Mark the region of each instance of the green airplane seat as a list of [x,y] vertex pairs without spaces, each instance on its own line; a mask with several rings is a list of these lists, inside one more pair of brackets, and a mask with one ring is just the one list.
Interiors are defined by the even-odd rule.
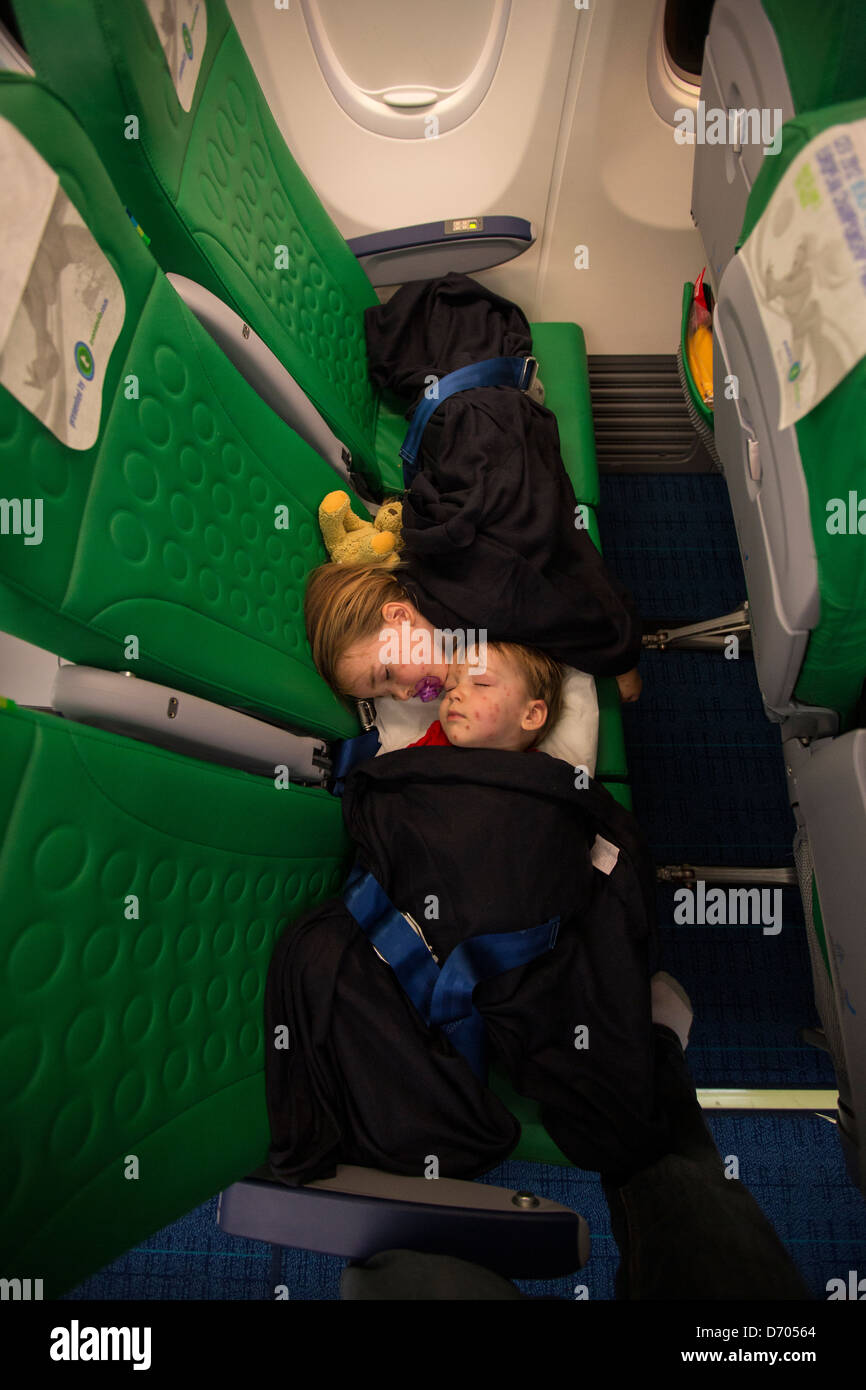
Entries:
[[[730,495],[748,589],[757,676],[768,713],[776,720],[827,713],[837,728],[847,728],[866,678],[866,357],[854,361],[810,408],[782,427],[781,405],[790,409],[799,390],[813,391],[838,356],[838,346],[852,330],[821,319],[818,306],[846,269],[849,244],[864,257],[850,265],[866,266],[866,235],[857,231],[856,195],[866,202],[866,165],[855,152],[851,133],[866,128],[866,98],[801,114],[784,125],[781,152],[766,162],[750,196],[736,254],[721,279],[714,318],[714,375],[737,388],[716,392],[715,433]],[[778,345],[770,336],[780,321],[791,353],[781,380]],[[859,270],[846,296],[866,307],[866,271]],[[785,177],[789,170],[804,195],[791,197]],[[837,221],[833,198],[855,218]],[[821,205],[831,216],[830,224],[815,222]],[[862,341],[866,311],[859,316]]]

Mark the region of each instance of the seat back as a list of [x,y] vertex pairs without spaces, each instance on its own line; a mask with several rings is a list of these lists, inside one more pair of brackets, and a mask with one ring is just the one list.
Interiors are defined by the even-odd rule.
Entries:
[[0,982],[0,1047],[4,1075],[0,1141],[0,1275],[44,1279],[44,1297],[56,1297],[266,1160],[269,1138],[264,1082],[263,997],[272,947],[289,919],[339,890],[351,859],[337,799],[318,789],[290,786],[280,790],[268,779],[200,762],[49,715],[26,711],[4,701],[0,713],[0,945],[5,963]]
[[[831,711],[843,724],[849,718],[866,676],[866,553],[856,500],[850,525],[851,497],[866,500],[866,359],[858,361],[802,418],[782,427],[782,388],[777,368],[774,316],[791,320],[792,363],[783,387],[790,396],[802,367],[805,391],[836,356],[835,325],[816,318],[823,282],[834,273],[830,241],[798,265],[791,262],[791,249],[774,241],[796,200],[789,198],[784,208],[769,201],[792,166],[814,182],[815,196],[829,201],[835,182],[826,183],[814,156],[815,148],[827,158],[820,136],[835,126],[852,128],[866,117],[866,100],[801,114],[785,126],[781,154],[766,163],[750,197],[742,234],[743,246],[722,277],[715,313],[715,433],[731,499],[748,587],[758,679],[769,714],[781,719],[806,707]],[[857,188],[857,164],[851,164],[839,187]],[[844,270],[844,224],[834,231]],[[811,223],[806,225],[800,245],[808,249]],[[845,525],[835,516],[844,501]],[[849,139],[844,130],[826,141]],[[856,330],[863,334],[866,309]]]
[[[798,113],[866,96],[866,12],[859,0],[829,0],[817,10],[811,0],[716,0],[704,52],[699,112],[692,190],[692,213],[706,247],[711,278],[716,289],[734,252],[749,194],[766,158],[777,158],[780,127]],[[731,117],[736,110],[749,116]]]
[[[19,131],[27,160],[59,183],[55,208],[0,358],[0,377],[19,393],[0,385],[0,451],[7,502],[40,506],[42,543],[6,536],[0,553],[0,623],[4,630],[76,662],[132,673],[322,735],[351,736],[358,726],[314,670],[303,626],[303,585],[309,569],[327,558],[317,524],[318,503],[333,486],[333,472],[249,388],[173,291],[126,215],[89,141],[64,105],[32,79],[0,74],[0,113],[10,140]],[[52,298],[65,266],[74,280],[77,256],[90,257],[93,269],[78,312],[85,326],[70,339],[69,306]]]
[[64,0],[48,0],[39,6],[16,4],[16,12],[36,75],[65,100],[86,128],[119,194],[149,238],[152,252],[164,270],[191,278],[224,301],[249,324],[286,367],[374,485],[380,480],[374,445],[376,402],[367,374],[363,310],[379,302],[367,278],[290,153],[274,121],[223,0],[199,0],[191,28],[162,19],[169,7],[140,0],[85,0],[71,8]]

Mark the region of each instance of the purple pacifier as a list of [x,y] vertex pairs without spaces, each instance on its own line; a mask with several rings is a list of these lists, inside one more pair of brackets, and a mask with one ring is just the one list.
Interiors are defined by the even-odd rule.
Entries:
[[437,698],[440,694],[444,684],[437,678],[427,675],[416,687],[415,696],[425,703]]

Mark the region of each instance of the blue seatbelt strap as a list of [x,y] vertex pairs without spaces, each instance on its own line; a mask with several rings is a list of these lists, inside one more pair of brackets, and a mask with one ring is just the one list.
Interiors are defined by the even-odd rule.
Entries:
[[475,985],[528,962],[554,946],[561,920],[557,917],[537,927],[516,932],[489,934],[471,938],[454,949],[440,970],[425,943],[402,914],[397,911],[374,876],[356,864],[347,881],[342,900],[358,924],[395,973],[401,985],[428,1026],[441,1028],[483,1082],[487,1076],[485,1021],[471,1001]]
[[397,911],[374,876],[356,864],[350,874],[344,889],[343,902],[358,924],[395,973],[402,987],[426,1022],[429,1022],[431,1005],[439,971],[424,941],[416,934],[403,915]]
[[375,756],[380,744],[378,729],[375,727],[351,739],[343,740],[337,747],[333,759],[331,774],[332,779],[331,792],[341,797],[343,793],[345,778],[356,764]]
[[467,365],[444,376],[437,382],[435,398],[424,397],[417,406],[400,452],[403,462],[404,486],[409,488],[417,473],[417,458],[424,430],[431,416],[442,402],[455,393],[472,388],[505,385],[524,390],[531,384],[537,359],[530,357],[512,357],[499,357]]
[[463,942],[450,953],[440,972],[433,999],[430,1023],[444,1029],[456,1049],[462,1053],[480,1078],[485,1081],[487,1072],[486,1035],[483,1018],[471,1001],[476,984],[524,964],[554,947],[561,919],[557,917],[536,927],[516,932],[489,934],[471,938]]

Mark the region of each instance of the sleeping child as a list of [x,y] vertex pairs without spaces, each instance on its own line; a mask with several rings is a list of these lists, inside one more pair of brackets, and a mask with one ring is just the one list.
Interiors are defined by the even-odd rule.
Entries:
[[463,748],[482,748],[531,752],[555,724],[561,709],[563,672],[561,666],[542,653],[518,644],[487,643],[483,661],[469,661],[451,666],[439,709],[439,717],[420,740],[409,747],[451,745]]

